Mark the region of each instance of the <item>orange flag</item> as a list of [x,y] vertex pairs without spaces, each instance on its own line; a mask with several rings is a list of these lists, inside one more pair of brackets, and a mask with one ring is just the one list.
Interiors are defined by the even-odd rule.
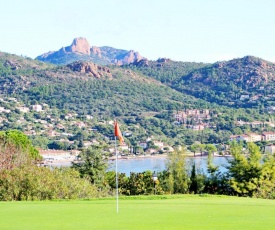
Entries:
[[118,138],[120,142],[120,144],[124,143],[124,141],[123,137],[119,128],[119,126],[116,120],[115,119],[114,126],[114,133],[117,138],[118,136]]

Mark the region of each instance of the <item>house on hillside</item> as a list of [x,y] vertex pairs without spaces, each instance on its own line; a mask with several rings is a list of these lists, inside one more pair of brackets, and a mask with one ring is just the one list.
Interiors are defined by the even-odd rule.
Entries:
[[245,122],[241,120],[237,121],[235,123],[236,126],[242,126],[246,125],[246,122]]
[[120,152],[121,151],[129,151],[129,146],[125,144],[121,145],[119,147]]
[[75,125],[76,126],[79,128],[87,127],[85,126],[87,125],[83,122],[76,122]]
[[243,141],[250,142],[250,136],[245,134],[241,134],[243,135],[234,135],[230,136],[230,140],[233,141],[234,140],[239,141]]
[[42,110],[42,105],[37,104],[32,106],[32,110],[36,112],[41,112]]
[[265,146],[265,153],[274,154],[275,152],[275,145],[269,145]]
[[271,106],[267,107],[267,112],[270,113],[275,113],[275,106]]
[[275,127],[275,124],[272,122],[265,122],[265,125],[267,125],[271,127]]
[[39,150],[40,155],[42,156],[45,161],[56,161],[60,160],[71,161],[75,160],[75,156],[72,155],[69,151],[59,150]]
[[273,132],[263,132],[262,135],[262,140],[265,141],[275,141],[275,133]]
[[88,141],[83,141],[83,145],[86,149],[87,148],[92,145],[92,142]]
[[248,133],[250,134],[235,135],[231,135],[229,140],[232,141],[234,140],[239,141],[254,142],[261,141],[262,139],[262,135],[254,133]]
[[263,140],[262,139],[262,135],[254,133],[249,133],[248,136],[250,136],[250,142],[255,142]]
[[241,95],[240,98],[241,101],[249,99],[251,97],[248,95]]
[[124,135],[122,136],[128,137],[132,135],[132,132],[126,131],[125,130],[122,134]]
[[164,147],[164,143],[160,141],[153,141],[154,145],[158,147],[158,148],[162,150]]
[[86,115],[86,119],[88,120],[92,120],[93,118],[94,117],[90,115]]
[[146,149],[148,146],[146,141],[140,141],[138,144],[141,148]]
[[260,121],[254,121],[250,123],[251,125],[251,127],[256,128],[257,127],[261,127],[264,123]]
[[197,125],[193,125],[192,128],[194,131],[204,130],[204,128],[205,128],[203,124],[199,124]]

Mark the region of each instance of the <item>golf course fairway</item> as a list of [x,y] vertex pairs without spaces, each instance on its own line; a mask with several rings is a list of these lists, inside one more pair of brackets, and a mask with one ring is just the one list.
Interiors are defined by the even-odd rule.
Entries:
[[116,212],[116,199],[75,200],[71,201],[44,201],[10,202],[0,202],[0,230],[6,230],[19,229],[17,230],[66,229],[82,230],[87,229],[136,229],[140,230],[151,229],[219,229],[223,230],[228,229],[275,229],[275,200],[269,200],[220,196],[177,195],[179,196],[121,197],[119,200],[119,213]]

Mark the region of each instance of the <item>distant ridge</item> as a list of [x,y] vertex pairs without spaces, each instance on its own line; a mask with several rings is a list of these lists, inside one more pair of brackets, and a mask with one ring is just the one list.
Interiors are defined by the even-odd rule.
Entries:
[[[199,98],[206,100],[212,103],[213,102],[225,105],[236,106],[240,106],[240,104],[244,104],[246,106],[254,106],[261,101],[256,98],[262,98],[263,103],[271,97],[273,98],[275,82],[275,63],[270,62],[254,56],[246,56],[244,57],[222,62],[218,62],[193,71],[188,74],[177,79],[172,83],[173,87],[179,91],[187,93]],[[246,101],[242,101],[242,95],[247,95],[247,97],[252,99]]]
[[97,64],[106,65],[110,64],[121,65],[129,64],[135,62],[137,62],[144,59],[139,53],[132,50],[128,51],[126,50],[118,49],[106,46],[101,47],[91,46],[90,45],[86,38],[78,37],[80,38],[75,38],[70,46],[63,47],[57,51],[51,51],[43,54],[35,58],[41,61],[59,65],[69,64],[76,61],[89,61]]

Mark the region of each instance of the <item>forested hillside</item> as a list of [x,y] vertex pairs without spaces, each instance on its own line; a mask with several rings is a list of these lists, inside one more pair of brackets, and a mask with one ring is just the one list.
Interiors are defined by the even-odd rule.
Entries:
[[224,105],[236,107],[266,107],[274,105],[274,91],[275,69],[275,64],[252,56],[246,56],[246,57],[224,62],[218,62],[196,70],[183,76],[179,79],[177,79],[172,83],[172,87],[177,89],[177,90],[211,102],[215,102]]
[[[117,117],[130,135],[124,138],[129,145],[137,146],[140,141],[152,136],[170,145],[181,144],[191,145],[196,142],[207,143],[222,143],[227,142],[231,134],[243,134],[249,132],[270,131],[274,129],[266,124],[274,120],[273,113],[267,113],[268,106],[273,105],[265,98],[270,97],[273,79],[272,71],[273,65],[251,57],[213,64],[176,62],[166,59],[160,59],[156,61],[141,60],[129,65],[118,66],[114,65],[102,66],[86,61],[78,61],[67,65],[59,66],[48,64],[27,58],[4,53],[0,53],[0,86],[1,98],[0,105],[1,111],[0,126],[4,129],[16,128],[28,133],[42,134],[43,138],[38,140],[39,135],[34,136],[35,142],[38,146],[60,148],[48,140],[55,141],[61,137],[48,137],[47,132],[63,130],[76,136],[72,139],[78,141],[70,146],[74,148],[79,145],[79,135],[85,140],[95,136],[99,140],[106,142],[105,138],[112,135],[112,126],[106,122]],[[259,101],[254,102],[253,109],[237,108],[250,106],[248,99],[237,101],[235,94],[241,95],[244,90],[249,90],[250,94],[255,96],[260,89],[264,97],[259,97]],[[201,114],[207,111],[208,115],[200,117],[190,116],[183,120],[176,118],[176,113],[184,113],[189,110]],[[43,106],[42,112],[33,112],[33,106]],[[259,80],[265,72],[268,76],[264,82]],[[235,123],[240,120],[245,121],[245,125],[240,126]],[[244,79],[253,79],[250,85],[243,82]],[[216,72],[219,77],[212,79],[212,72]],[[243,76],[242,79],[237,77],[229,77],[228,72],[235,76]],[[233,92],[236,100],[232,102],[230,96]],[[256,120],[261,126],[255,126],[251,124]],[[99,131],[96,135],[91,132],[91,128]],[[25,112],[28,108],[31,112]],[[266,103],[261,102],[266,99]]]
[[137,61],[129,65],[122,66],[125,68],[129,68],[135,71],[142,73],[147,76],[151,77],[168,85],[170,85],[175,81],[195,70],[210,65],[210,64],[203,63],[187,62],[183,62],[173,61],[170,59],[164,58],[160,58],[156,61],[150,61],[146,59],[143,59],[139,61]]
[[[158,81],[137,73],[131,70],[127,70],[114,66],[110,68],[89,65],[90,70],[83,73],[79,63],[72,65],[57,67],[50,66],[43,63],[31,60],[27,60],[30,67],[21,65],[16,70],[9,66],[2,66],[1,85],[1,94],[9,94],[21,100],[26,104],[45,103],[50,105],[59,109],[64,109],[73,110],[78,113],[85,114],[89,113],[98,114],[104,114],[111,117],[116,116],[123,116],[147,111],[160,112],[164,110],[173,110],[194,107],[208,106],[205,102],[198,100],[191,96],[185,95],[172,89]],[[21,63],[24,59],[13,58],[10,54],[3,58],[1,62],[7,62],[3,59],[11,59],[11,63]],[[90,68],[96,68],[96,73]],[[85,68],[87,69],[87,63]]]

